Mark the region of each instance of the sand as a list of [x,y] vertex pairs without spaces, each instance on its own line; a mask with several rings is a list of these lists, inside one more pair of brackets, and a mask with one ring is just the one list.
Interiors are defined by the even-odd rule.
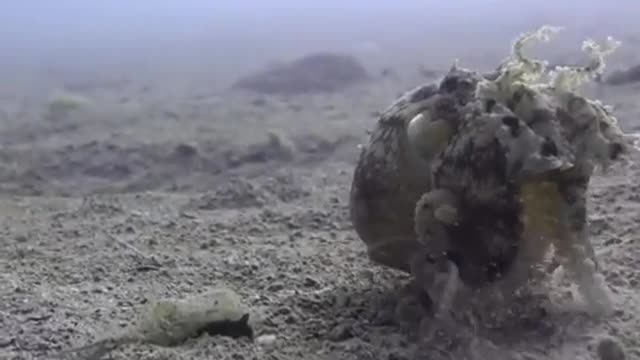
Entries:
[[[90,102],[62,118],[42,118],[57,79],[41,79],[29,84],[5,84],[1,93],[0,171],[0,359],[46,359],[60,351],[83,345],[126,326],[138,307],[159,298],[195,294],[213,287],[228,287],[240,294],[251,312],[257,340],[204,336],[173,348],[132,344],[112,353],[113,359],[465,359],[591,359],[596,359],[598,343],[609,336],[624,346],[629,359],[640,359],[640,241],[640,155],[628,167],[595,176],[590,193],[590,232],[615,299],[616,313],[608,319],[594,319],[579,311],[564,285],[552,285],[556,309],[535,319],[510,319],[499,328],[479,333],[471,343],[452,345],[422,341],[415,320],[419,311],[406,299],[406,275],[371,264],[348,219],[348,192],[360,142],[366,141],[366,130],[374,125],[376,113],[388,106],[399,93],[423,81],[416,68],[399,69],[400,77],[388,77],[331,94],[271,97],[227,90],[219,83],[213,91],[189,76],[148,80],[92,79],[70,87]],[[625,131],[640,131],[637,87],[630,85],[592,91],[614,105]],[[395,314],[397,302],[406,302],[405,313]]]

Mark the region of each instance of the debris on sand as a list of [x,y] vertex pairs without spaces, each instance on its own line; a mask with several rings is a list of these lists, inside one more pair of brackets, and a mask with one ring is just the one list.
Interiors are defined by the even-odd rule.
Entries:
[[619,70],[612,72],[605,80],[605,84],[613,86],[620,86],[640,82],[640,64],[632,66],[625,70]]
[[304,93],[335,92],[365,81],[370,78],[366,69],[356,58],[346,55],[331,53],[318,53],[305,56],[288,64],[278,65],[266,70],[240,79],[233,85],[231,89],[240,89],[265,94],[283,94],[288,95]]
[[200,210],[237,209],[241,209],[251,207],[262,207],[272,200],[270,194],[263,189],[252,182],[241,178],[231,177],[224,183],[216,188],[213,192],[204,194],[195,199],[190,202],[188,207]]
[[192,338],[196,338],[204,334],[228,336],[234,338],[246,337],[253,341],[253,330],[249,323],[249,313],[243,306],[239,295],[227,288],[216,288],[198,295],[183,299],[167,299],[156,302],[139,314],[135,324],[126,329],[123,333],[100,340],[92,344],[67,351],[61,357],[70,359],[69,354],[77,355],[73,358],[92,360],[97,360],[122,346],[129,344],[148,344],[166,347],[176,346]]
[[249,163],[265,163],[274,160],[288,162],[294,159],[296,154],[296,146],[285,135],[275,131],[267,131],[267,137],[264,141],[254,144],[249,145],[245,149],[226,154],[227,160],[230,167],[237,167]]
[[199,152],[199,151],[196,145],[182,143],[178,144],[174,147],[174,152],[173,152],[177,159],[186,160],[197,156]]

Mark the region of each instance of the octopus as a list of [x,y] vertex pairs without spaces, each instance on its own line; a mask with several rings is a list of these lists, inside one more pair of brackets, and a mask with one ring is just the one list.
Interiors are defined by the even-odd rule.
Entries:
[[507,298],[531,279],[533,269],[542,263],[551,251],[574,281],[595,314],[610,313],[613,309],[587,230],[587,190],[591,177],[598,166],[604,168],[624,158],[632,149],[629,137],[621,131],[614,116],[605,105],[577,94],[570,80],[600,74],[604,50],[591,52],[592,60],[587,66],[557,69],[550,84],[535,84],[526,76],[544,71],[543,65],[523,57],[519,50],[525,42],[550,30],[542,27],[538,32],[524,34],[514,46],[513,54],[492,73],[484,74],[454,66],[439,82],[419,86],[407,92],[382,113],[366,145],[362,146],[353,177],[350,195],[350,214],[355,231],[364,243],[373,262],[413,275],[418,288],[428,297],[434,316],[446,318],[457,291],[463,287],[477,290],[498,284]]

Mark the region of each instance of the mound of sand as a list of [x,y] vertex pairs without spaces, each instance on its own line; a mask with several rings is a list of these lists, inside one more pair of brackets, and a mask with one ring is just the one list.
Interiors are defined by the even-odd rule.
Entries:
[[630,67],[625,70],[617,70],[612,73],[607,77],[606,82],[608,85],[617,86],[625,85],[640,82],[640,64],[637,64]]
[[239,79],[231,88],[240,89],[266,94],[290,94],[303,93],[334,92],[365,81],[370,77],[364,66],[353,57],[345,55],[330,53],[317,53],[308,55],[287,64],[277,66]]

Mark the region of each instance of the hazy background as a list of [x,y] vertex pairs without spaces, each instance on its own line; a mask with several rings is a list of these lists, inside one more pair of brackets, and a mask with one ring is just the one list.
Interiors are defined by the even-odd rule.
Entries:
[[43,70],[68,71],[122,69],[178,71],[189,69],[227,75],[250,70],[270,61],[285,60],[311,51],[328,50],[352,51],[382,63],[399,58],[428,61],[437,58],[459,57],[473,61],[474,57],[504,57],[514,35],[544,23],[566,25],[565,38],[581,33],[580,37],[611,34],[617,37],[628,36],[640,10],[639,2],[631,0],[601,1],[462,0],[454,1],[415,0],[326,0],[322,1],[272,0],[118,0],[97,1],[75,0],[44,1],[32,0],[5,0],[0,3],[0,65],[6,70],[19,67],[28,72]]

